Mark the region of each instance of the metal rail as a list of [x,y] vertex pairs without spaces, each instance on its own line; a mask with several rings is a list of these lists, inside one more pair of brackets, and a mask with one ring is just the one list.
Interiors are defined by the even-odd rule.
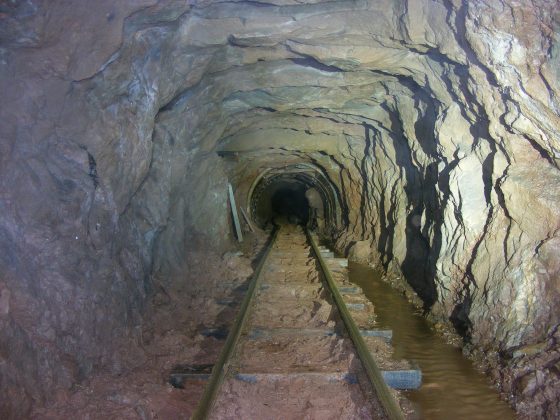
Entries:
[[400,420],[404,419],[402,411],[390,392],[378,367],[364,341],[357,326],[352,318],[344,301],[332,277],[329,269],[320,252],[318,246],[308,230],[306,230],[307,237],[319,262],[332,296],[347,330],[369,379],[388,418],[392,420]]
[[261,277],[261,273],[275,241],[279,230],[275,229],[269,244],[260,260],[241,305],[240,310],[230,331],[223,349],[222,350],[219,357],[212,370],[210,378],[202,397],[195,411],[191,417],[192,420],[202,420],[208,418],[210,412],[214,404],[217,393],[224,379],[229,367],[229,361],[239,339],[248,315],[248,311],[256,289]]
[[[390,392],[384,379],[349,312],[331,275],[328,267],[322,256],[316,243],[310,233],[306,230],[307,237],[318,260],[335,303],[364,368],[380,402],[389,420],[403,420],[404,417],[400,408]],[[191,417],[192,420],[200,420],[207,419],[211,411],[220,387],[229,369],[230,359],[236,347],[246,322],[254,295],[261,278],[261,273],[277,237],[279,229],[276,229],[255,271],[237,316],[218,359],[213,368],[207,385],[197,408]]]

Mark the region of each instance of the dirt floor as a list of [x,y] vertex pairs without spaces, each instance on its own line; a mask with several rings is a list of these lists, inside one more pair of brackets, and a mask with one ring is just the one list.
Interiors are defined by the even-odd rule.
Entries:
[[[218,419],[250,418],[255,419],[351,419],[384,418],[384,413],[364,375],[361,364],[329,294],[325,291],[320,272],[302,230],[296,226],[282,227],[261,278],[250,315],[228,375],[210,417]],[[344,299],[361,330],[371,328],[375,317],[373,305],[348,280],[346,270],[338,266],[335,277],[340,290],[347,290]],[[369,347],[376,352],[384,369],[408,368],[408,363],[392,361],[390,345],[381,337],[368,337],[366,341]]]
[[[383,418],[383,414],[362,371],[360,363],[336,310],[322,284],[322,280],[304,237],[298,227],[283,231],[270,255],[270,262],[263,273],[243,337],[229,375],[224,383],[212,414],[213,418],[320,419]],[[230,253],[220,256],[192,252],[187,257],[188,265],[183,276],[167,281],[155,279],[158,288],[147,311],[146,320],[136,347],[123,349],[123,363],[117,375],[112,371],[100,371],[70,390],[58,392],[55,405],[33,411],[33,418],[48,419],[76,418],[85,419],[188,419],[195,408],[207,382],[202,373],[208,373],[221,350],[253,272],[254,260],[268,238],[264,235],[246,240],[244,253]],[[371,328],[375,319],[374,307],[347,279],[345,269],[334,263],[333,271],[341,291],[348,289],[352,293],[344,293],[344,299],[350,304],[352,315],[361,329]],[[381,369],[387,370],[408,368],[407,362],[392,360],[392,348],[385,338],[365,337]],[[391,390],[407,414],[411,414],[406,401],[399,392]],[[174,381],[176,372],[194,374],[185,379]],[[208,265],[208,261],[219,261],[214,265]]]
[[121,349],[119,368],[99,369],[90,377],[67,391],[59,391],[54,405],[33,410],[32,419],[188,419],[196,406],[207,382],[203,380],[184,382],[179,389],[170,384],[170,374],[185,367],[194,368],[214,363],[219,354],[253,271],[254,260],[267,241],[268,235],[264,233],[259,236],[247,237],[244,243],[243,252],[232,252],[221,255],[214,255],[192,251],[186,257],[186,264],[180,275],[164,279],[153,279],[157,287],[146,313],[136,346]]

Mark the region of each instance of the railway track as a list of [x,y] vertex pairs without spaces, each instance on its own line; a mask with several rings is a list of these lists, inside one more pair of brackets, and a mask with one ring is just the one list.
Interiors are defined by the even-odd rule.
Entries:
[[257,268],[220,356],[213,368],[206,388],[193,419],[260,419],[317,418],[324,419],[377,418],[402,419],[403,415],[374,360],[362,336],[374,334],[371,303],[355,295],[356,287],[349,283],[339,260],[321,256],[326,252],[317,245],[317,241],[299,226],[285,225],[276,231]]

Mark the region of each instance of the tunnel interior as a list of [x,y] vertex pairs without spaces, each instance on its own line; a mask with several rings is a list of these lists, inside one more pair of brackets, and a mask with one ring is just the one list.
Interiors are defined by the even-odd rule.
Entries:
[[[247,200],[252,220],[263,229],[274,221],[275,217],[284,216],[285,220],[313,228],[317,228],[317,213],[322,218],[329,220],[332,226],[340,223],[342,211],[340,198],[332,183],[319,168],[308,164],[301,164],[280,165],[276,162],[276,167],[263,168],[260,175],[256,177],[249,191]],[[309,191],[314,191],[317,198],[310,203]]]
[[283,182],[270,186],[273,191],[270,201],[271,214],[268,217],[263,214],[263,219],[266,218],[271,222],[276,218],[283,218],[291,223],[305,225],[307,224],[309,217],[309,204],[305,196],[305,184],[294,182]]
[[[429,320],[460,336],[466,353],[474,358],[484,353],[485,368],[525,416],[557,418],[560,408],[560,374],[557,368],[560,338],[560,19],[556,0],[437,1],[427,0],[200,1],[170,2],[152,0],[112,2],[41,2],[33,0],[0,3],[0,418],[47,417],[41,408],[70,405],[72,393],[86,381],[106,374],[121,379],[140,366],[154,366],[153,379],[171,365],[211,347],[203,332],[235,318],[226,305],[214,304],[227,295],[226,285],[249,278],[272,219],[281,213],[304,224],[312,211],[306,192],[316,190],[323,222],[317,231],[343,255],[382,270],[387,281],[421,307]],[[245,242],[240,244],[235,233],[229,184],[232,189]],[[165,399],[167,389],[154,382],[158,398]],[[106,400],[131,401],[111,394]]]

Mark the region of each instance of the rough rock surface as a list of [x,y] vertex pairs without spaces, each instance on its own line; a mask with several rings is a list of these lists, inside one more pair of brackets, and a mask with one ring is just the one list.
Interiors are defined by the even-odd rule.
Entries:
[[[359,241],[369,241],[374,247],[371,253],[386,270],[404,276],[436,319],[450,320],[475,350],[487,354],[489,369],[527,417],[559,415],[558,326],[560,315],[560,170],[560,77],[560,17],[556,0],[482,1],[380,0],[226,2],[145,0],[75,2],[26,0],[0,3],[0,402],[0,410],[7,418],[27,416],[33,406],[54,405],[57,389],[68,390],[103,369],[117,375],[124,370],[122,348],[137,348],[149,301],[157,288],[156,277],[166,286],[176,281],[189,248],[227,250],[232,239],[226,192],[228,176],[242,201],[256,175],[266,168],[304,162],[313,164],[329,179],[340,216],[327,224],[342,251]],[[227,159],[220,158],[215,151],[227,151]]]
[[[165,281],[161,278],[153,278],[155,290],[147,305],[144,324],[138,328],[138,342],[120,349],[119,358],[121,365],[117,375],[113,369],[103,369],[69,389],[61,389],[57,391],[48,407],[36,406],[29,417],[45,419],[80,418],[117,418],[121,419],[158,418],[189,419],[197,404],[206,383],[202,381],[187,382],[180,387],[172,386],[169,375],[184,366],[198,367],[214,363],[222,347],[229,327],[236,314],[241,297],[235,290],[243,289],[252,271],[249,259],[231,252],[220,256],[207,252],[193,251],[187,253],[185,266],[180,277]],[[211,259],[217,263],[209,266],[204,262]],[[230,300],[235,303],[228,305],[219,304]],[[264,242],[256,242],[257,251]]]

